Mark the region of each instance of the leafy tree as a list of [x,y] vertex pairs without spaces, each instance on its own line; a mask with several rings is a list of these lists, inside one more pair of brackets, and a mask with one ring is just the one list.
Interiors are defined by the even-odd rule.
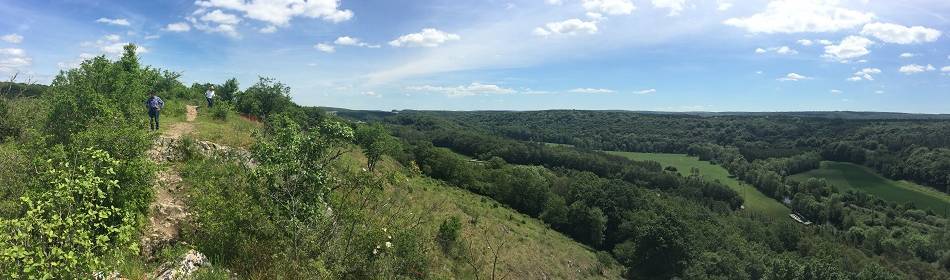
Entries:
[[216,93],[220,98],[221,100],[226,102],[230,102],[234,99],[237,94],[239,90],[239,84],[236,78],[229,79],[223,84],[217,88]]
[[236,108],[239,112],[256,116],[265,119],[271,115],[287,111],[294,107],[290,97],[290,88],[282,83],[272,78],[260,77],[258,82],[236,96],[237,101]]
[[305,259],[307,252],[305,247],[297,246],[319,231],[321,223],[329,216],[327,209],[331,180],[329,165],[342,154],[347,143],[353,140],[353,132],[348,126],[335,122],[325,123],[320,131],[302,131],[297,123],[285,116],[278,115],[268,121],[266,134],[252,147],[252,152],[259,165],[253,172],[253,180],[263,187],[264,204],[272,220],[282,229],[280,233],[288,243],[289,254],[296,265],[300,265]]
[[596,207],[589,207],[583,201],[573,202],[569,208],[568,219],[571,223],[570,227],[568,231],[572,237],[586,244],[596,247],[601,246],[604,239],[604,234],[606,229],[607,219],[602,210]]
[[398,140],[389,135],[384,127],[379,124],[374,124],[370,125],[361,125],[356,128],[355,135],[356,142],[362,149],[363,153],[367,159],[367,168],[371,171],[375,170],[376,165],[381,159],[383,155],[392,154],[400,149]]

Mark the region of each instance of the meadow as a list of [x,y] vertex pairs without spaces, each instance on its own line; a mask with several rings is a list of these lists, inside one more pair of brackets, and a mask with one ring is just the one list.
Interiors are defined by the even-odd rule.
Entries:
[[708,180],[718,181],[726,185],[740,194],[744,201],[745,209],[762,213],[774,218],[787,218],[790,211],[786,206],[762,193],[754,187],[742,182],[731,176],[727,170],[720,166],[683,154],[645,153],[611,151],[607,153],[626,157],[634,160],[647,161],[654,161],[658,162],[665,167],[670,166],[674,167],[679,173],[685,176],[689,175],[692,168],[697,168],[702,176]]
[[823,161],[820,168],[791,176],[792,180],[804,180],[810,178],[819,178],[824,179],[842,191],[857,190],[869,193],[887,201],[902,203],[910,202],[920,208],[933,211],[941,216],[948,216],[950,207],[950,196],[940,193],[933,189],[904,180],[896,181],[885,178],[864,166],[843,162]]

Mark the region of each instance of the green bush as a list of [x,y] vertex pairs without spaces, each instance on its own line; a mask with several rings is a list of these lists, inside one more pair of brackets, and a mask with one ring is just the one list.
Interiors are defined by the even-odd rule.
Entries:
[[445,253],[451,253],[453,249],[457,244],[458,240],[460,236],[461,230],[462,225],[459,218],[454,216],[443,221],[438,230],[436,237],[437,241]]
[[42,192],[25,196],[21,199],[27,212],[21,217],[0,221],[0,274],[15,279],[47,279],[64,276],[83,278],[92,278],[92,274],[107,265],[101,260],[115,250],[136,250],[134,239],[137,229],[139,215],[132,210],[118,207],[114,197],[110,196],[123,187],[114,178],[122,164],[103,151],[88,149],[81,153],[87,160],[78,166],[60,162],[57,167],[45,172],[42,177]]
[[184,100],[180,100],[176,99],[177,100],[164,100],[166,103],[164,108],[162,111],[162,117],[185,117],[187,112],[186,106],[186,102]]
[[222,102],[216,105],[210,109],[210,114],[213,119],[222,121],[226,121],[230,115],[232,110],[231,105],[227,103]]

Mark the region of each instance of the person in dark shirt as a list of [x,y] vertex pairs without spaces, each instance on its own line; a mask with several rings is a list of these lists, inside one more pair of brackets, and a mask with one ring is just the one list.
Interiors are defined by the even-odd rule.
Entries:
[[151,130],[159,130],[159,113],[164,106],[164,101],[160,97],[156,96],[154,92],[151,92],[149,98],[144,102],[148,110],[149,122]]

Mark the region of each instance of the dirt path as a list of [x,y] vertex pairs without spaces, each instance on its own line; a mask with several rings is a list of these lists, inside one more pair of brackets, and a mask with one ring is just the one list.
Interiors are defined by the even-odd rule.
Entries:
[[182,122],[173,124],[163,133],[164,136],[177,139],[184,135],[192,133],[195,129],[192,123],[197,117],[197,107],[189,105],[186,108],[186,122]]
[[[180,224],[185,222],[189,214],[182,198],[186,191],[181,184],[182,180],[178,171],[171,167],[157,173],[153,187],[155,191],[155,198],[149,207],[149,226],[141,241],[142,253],[147,256],[151,256],[163,247],[174,243],[178,238]],[[197,116],[197,110],[195,106],[187,106],[186,122],[174,123],[163,135],[164,137],[178,139],[182,136],[192,133],[195,129],[193,123]],[[150,154],[161,153],[164,151],[154,150]]]

